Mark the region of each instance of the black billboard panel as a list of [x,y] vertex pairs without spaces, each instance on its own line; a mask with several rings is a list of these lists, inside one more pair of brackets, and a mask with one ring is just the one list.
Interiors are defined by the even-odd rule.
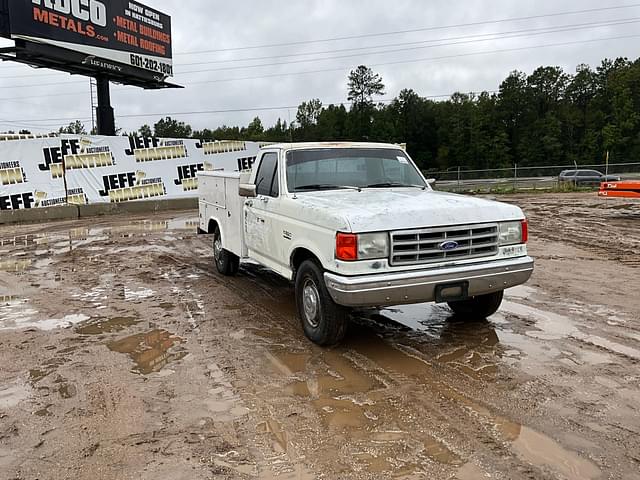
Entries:
[[8,7],[8,0],[0,0],[0,36],[6,37],[10,36],[9,18]]
[[78,53],[90,58],[99,72],[104,72],[100,65],[122,65],[129,75],[145,78],[165,79],[173,75],[171,21],[169,16],[136,1],[130,0],[11,0],[8,7],[9,13],[10,36],[19,44],[47,45]]

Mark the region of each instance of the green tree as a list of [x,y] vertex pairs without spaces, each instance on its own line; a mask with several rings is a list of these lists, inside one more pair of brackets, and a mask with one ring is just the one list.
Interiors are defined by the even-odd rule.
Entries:
[[348,79],[348,100],[356,106],[360,108],[366,105],[372,105],[373,96],[385,95],[385,87],[381,77],[379,74],[374,73],[372,69],[361,64],[354,70],[350,72]]
[[320,116],[323,107],[322,102],[318,99],[314,99],[307,102],[303,102],[298,108],[296,116],[296,121],[301,128],[305,129],[316,125]]
[[87,133],[86,129],[84,125],[80,120],[75,120],[77,121],[71,122],[68,126],[59,128],[59,133],[62,134],[86,135]]
[[243,133],[244,137],[248,140],[260,141],[264,139],[264,128],[261,120],[259,117],[255,117],[249,124]]
[[[359,67],[348,76],[349,100],[353,103],[349,110],[343,105],[329,105],[324,107],[319,99],[303,102],[298,109],[294,125],[288,125],[280,119],[267,129],[258,116],[246,127],[226,126],[194,132],[195,138],[229,140],[284,141],[316,140],[321,141],[364,139],[396,143],[406,142],[409,153],[422,169],[444,170],[458,165],[478,169],[510,167],[515,163],[522,166],[531,166],[583,164],[602,161],[608,149],[617,161],[636,161],[640,156],[640,58],[632,62],[625,58],[605,59],[596,69],[580,64],[572,75],[557,67],[540,67],[529,75],[518,71],[511,72],[503,81],[497,94],[482,93],[478,95],[458,93],[443,101],[434,101],[422,97],[412,90],[405,89],[388,105],[374,104],[374,96],[384,94],[383,79],[365,66]],[[177,121],[164,119],[161,126],[175,128]],[[188,136],[186,132],[174,133],[170,136]]]
[[347,140],[347,123],[348,113],[344,105],[329,105],[328,107],[322,110],[318,118],[316,132],[317,140],[322,141],[343,140]]
[[159,120],[154,126],[154,136],[164,138],[174,138],[178,139],[191,138],[193,131],[191,126],[167,116],[166,118]]
[[148,138],[153,136],[153,132],[151,128],[148,124],[143,124],[138,130],[137,135],[140,137]]

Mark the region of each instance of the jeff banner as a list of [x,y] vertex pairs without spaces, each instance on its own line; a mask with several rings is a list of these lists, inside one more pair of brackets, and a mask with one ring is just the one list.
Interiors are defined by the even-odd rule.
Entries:
[[237,141],[200,141],[193,139],[173,139],[61,135],[61,137],[0,141],[0,211],[50,207],[67,203],[72,204],[116,203],[141,200],[197,197],[198,172],[208,170],[246,171],[252,167],[261,144]]
[[9,5],[9,21],[11,38],[55,46],[84,54],[98,62],[102,60],[121,64],[155,73],[165,78],[173,75],[172,52],[171,20],[169,16],[133,0],[10,0]]

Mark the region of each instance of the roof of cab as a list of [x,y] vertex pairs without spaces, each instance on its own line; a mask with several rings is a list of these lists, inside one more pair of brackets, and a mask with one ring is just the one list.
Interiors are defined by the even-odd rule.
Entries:
[[397,144],[365,142],[305,142],[303,143],[283,143],[268,145],[264,145],[262,149],[296,150],[304,149],[325,148],[372,148],[395,149],[402,149],[402,146]]

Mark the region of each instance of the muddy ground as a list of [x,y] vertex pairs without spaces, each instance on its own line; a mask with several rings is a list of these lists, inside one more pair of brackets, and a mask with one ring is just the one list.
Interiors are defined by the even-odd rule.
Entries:
[[366,479],[370,478],[483,479],[640,479],[640,204],[600,200],[592,194],[508,196],[526,210],[531,223],[530,251],[538,263],[530,284],[510,291],[501,311],[484,323],[453,319],[445,306],[423,305],[358,313],[344,346],[328,350],[315,347],[304,338],[294,316],[293,293],[289,284],[254,266],[245,266],[238,277],[228,280],[215,274],[209,237],[196,237],[196,212],[172,213],[150,217],[116,217],[36,225],[0,227],[0,479],[158,479]]

